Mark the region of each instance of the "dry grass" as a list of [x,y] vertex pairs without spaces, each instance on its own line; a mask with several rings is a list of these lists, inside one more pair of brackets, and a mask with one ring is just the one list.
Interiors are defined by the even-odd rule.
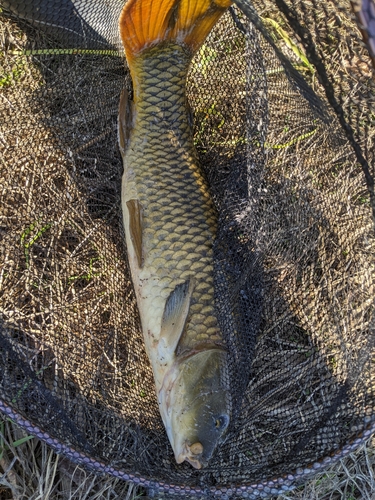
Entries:
[[356,452],[341,460],[335,465],[329,468],[323,473],[319,474],[305,484],[301,487],[290,493],[277,497],[277,500],[287,499],[294,500],[374,500],[375,496],[375,454],[374,439],[368,441],[365,445],[360,447]]
[[88,471],[72,463],[67,459],[57,454],[44,443],[35,438],[30,439],[23,444],[17,445],[17,440],[27,436],[24,431],[9,420],[0,419],[0,466],[1,470],[0,483],[0,500],[114,500],[119,498],[123,500],[131,500],[136,499],[139,493],[133,484],[129,484],[116,478],[96,474]]
[[[113,500],[111,499],[132,500],[145,495],[145,492],[131,484],[109,476],[92,473],[58,455],[44,443],[34,437],[22,444],[15,446],[16,441],[27,436],[24,431],[9,420],[2,418],[0,422],[0,500]],[[293,491],[273,498],[277,500],[375,500],[375,443],[373,438],[355,452]]]

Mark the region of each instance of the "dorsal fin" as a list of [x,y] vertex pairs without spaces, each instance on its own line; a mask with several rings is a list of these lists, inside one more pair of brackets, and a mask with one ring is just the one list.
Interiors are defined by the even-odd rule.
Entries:
[[119,21],[120,33],[127,57],[129,63],[146,49],[166,41],[174,42],[188,48],[193,54],[201,45],[214,25],[223,13],[231,4],[231,0],[129,0],[123,9]]

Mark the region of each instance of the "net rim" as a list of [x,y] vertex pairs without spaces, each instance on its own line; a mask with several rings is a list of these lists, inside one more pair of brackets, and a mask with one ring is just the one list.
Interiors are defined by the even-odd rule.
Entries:
[[63,455],[78,465],[84,466],[94,471],[107,474],[120,479],[148,489],[168,494],[225,497],[234,497],[246,494],[246,498],[252,499],[261,498],[266,498],[270,495],[278,495],[294,489],[295,483],[304,481],[327,468],[352,453],[375,433],[375,416],[368,422],[366,428],[348,443],[336,451],[304,467],[285,474],[278,478],[273,477],[256,483],[241,485],[218,485],[210,487],[195,487],[175,484],[146,477],[125,471],[96,460],[84,453],[64,444],[27,419],[0,398],[0,412],[10,418],[18,425],[48,445],[57,453]]

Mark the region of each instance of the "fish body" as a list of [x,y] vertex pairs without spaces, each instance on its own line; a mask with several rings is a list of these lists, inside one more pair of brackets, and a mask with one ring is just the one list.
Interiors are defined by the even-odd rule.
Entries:
[[[124,166],[122,189],[122,208],[129,262],[139,310],[146,350],[152,366],[160,412],[178,464],[186,460],[197,468],[204,467],[224,434],[230,421],[230,400],[228,388],[227,356],[214,308],[213,263],[213,243],[216,232],[216,214],[207,185],[196,162],[185,91],[187,74],[197,39],[194,35],[193,48],[182,41],[181,30],[174,27],[180,18],[173,3],[168,4],[174,18],[168,17],[161,4],[156,12],[163,12],[164,25],[156,27],[137,26],[137,19],[151,19],[155,12],[156,0],[147,3],[141,16],[138,11],[143,0],[130,0],[124,9],[120,22],[121,33],[133,80],[134,102],[130,103],[125,92],[122,97],[119,114],[119,136]],[[137,36],[140,49],[134,50],[134,40]],[[175,33],[170,40],[168,36],[174,29]],[[168,29],[163,32],[163,26],[167,23]],[[147,43],[147,32],[151,41]]]

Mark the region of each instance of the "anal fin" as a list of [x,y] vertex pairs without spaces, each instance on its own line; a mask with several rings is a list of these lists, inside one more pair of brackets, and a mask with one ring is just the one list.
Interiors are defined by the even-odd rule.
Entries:
[[182,336],[184,329],[190,306],[191,297],[194,287],[194,279],[190,279],[180,284],[175,287],[175,288],[170,294],[166,302],[162,319],[160,340],[162,340],[164,348],[167,350],[170,356],[174,355]]
[[142,206],[138,199],[132,199],[126,202],[129,215],[129,224],[130,238],[132,242],[137,259],[138,264],[139,268],[142,268],[144,259],[143,251],[142,232]]

